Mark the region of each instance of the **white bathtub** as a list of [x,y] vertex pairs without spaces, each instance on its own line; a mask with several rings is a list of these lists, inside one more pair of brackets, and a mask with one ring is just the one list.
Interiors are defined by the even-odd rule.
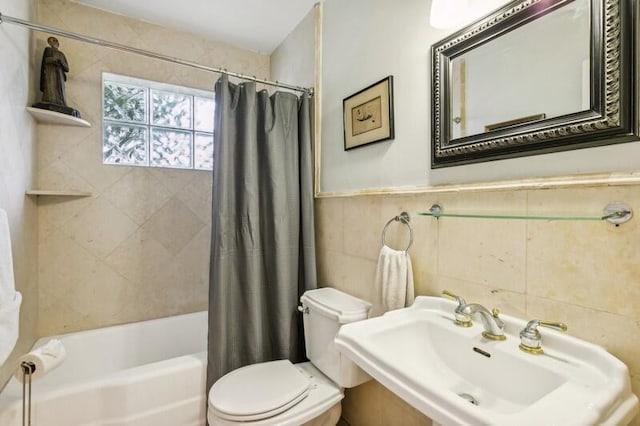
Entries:
[[[67,357],[57,369],[32,382],[32,426],[199,426],[205,424],[206,412],[205,387],[206,366],[207,312],[189,314],[44,338],[37,341],[34,348],[54,337],[61,340],[67,352]],[[22,385],[13,377],[0,394],[0,426],[20,426],[22,422]]]

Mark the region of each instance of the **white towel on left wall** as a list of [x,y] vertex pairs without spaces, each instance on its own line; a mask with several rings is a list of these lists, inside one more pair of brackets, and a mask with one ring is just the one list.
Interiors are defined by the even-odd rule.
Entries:
[[8,218],[6,212],[0,208],[0,366],[4,363],[12,351],[18,338],[19,324],[19,309],[21,304],[22,298],[21,294],[15,290],[15,283]]
[[400,308],[411,305],[414,300],[414,286],[412,266],[410,256],[404,251],[398,251],[383,245],[379,253],[375,282],[376,291],[379,301],[372,309],[371,316],[377,316],[387,311]]

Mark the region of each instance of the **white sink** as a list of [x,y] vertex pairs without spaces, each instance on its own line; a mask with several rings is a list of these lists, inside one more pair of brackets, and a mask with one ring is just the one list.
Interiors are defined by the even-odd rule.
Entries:
[[502,314],[507,337],[506,341],[493,341],[482,337],[483,325],[478,319],[470,328],[455,326],[453,313],[457,304],[447,299],[419,296],[411,307],[390,312],[380,317],[343,325],[334,341],[340,351],[373,377],[407,402],[437,422],[448,425],[624,425],[630,422],[638,411],[638,398],[631,392],[628,367],[601,347],[546,328],[542,329],[544,355],[532,355],[519,350],[519,332],[527,325],[525,321]]

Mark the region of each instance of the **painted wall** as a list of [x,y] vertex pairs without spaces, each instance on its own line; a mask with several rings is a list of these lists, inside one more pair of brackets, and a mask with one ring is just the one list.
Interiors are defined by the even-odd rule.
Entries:
[[[38,125],[38,184],[40,188],[89,191],[94,195],[84,198],[40,197],[39,206],[39,273],[40,293],[39,334],[45,335],[99,327],[207,309],[210,230],[211,172],[103,165],[101,161],[101,72],[108,72],[203,89],[212,90],[218,76],[210,73],[61,38],[60,46],[71,66],[67,90],[69,104],[78,109],[93,125],[90,129]],[[40,0],[38,19],[39,23],[204,64],[253,75],[269,76],[269,57],[91,8],[65,0],[53,2]],[[46,36],[38,35],[34,56],[40,58]]]
[[[20,315],[20,331],[18,343],[11,356],[4,365],[0,367],[0,384],[4,383],[12,373],[18,356],[28,351],[35,341],[38,309],[38,297],[37,278],[38,262],[37,239],[37,209],[35,200],[25,195],[25,191],[33,187],[36,174],[36,162],[35,125],[33,120],[24,108],[34,101],[30,95],[31,71],[30,34],[28,30],[7,23],[0,26],[0,94],[0,147],[0,208],[6,210],[9,218],[16,285],[23,297]],[[32,1],[8,0],[3,2],[2,13],[13,17],[30,18],[33,14],[33,5]]]
[[316,5],[305,17],[278,47],[274,51],[270,57],[270,75],[273,80],[305,87],[315,87],[315,43],[316,21],[318,18],[320,5]]
[[[440,184],[515,179],[585,173],[608,173],[614,171],[634,171],[638,169],[636,159],[640,154],[640,143],[630,143],[552,154],[542,155],[434,170],[430,170],[430,130],[431,126],[430,65],[430,46],[452,32],[434,29],[429,26],[430,1],[405,0],[400,8],[395,2],[380,0],[326,0],[324,4],[322,76],[322,172],[320,188],[323,193],[342,193],[362,190],[435,185]],[[345,152],[343,146],[342,99],[388,75],[394,75],[395,140],[370,145]]]

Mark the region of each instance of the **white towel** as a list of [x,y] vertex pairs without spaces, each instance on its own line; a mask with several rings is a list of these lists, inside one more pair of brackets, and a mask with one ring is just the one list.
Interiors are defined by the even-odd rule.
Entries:
[[411,260],[407,252],[394,250],[383,244],[379,255],[375,283],[376,292],[378,297],[378,303],[373,307],[371,316],[380,315],[387,311],[400,308],[411,305],[414,300],[414,286]]
[[15,283],[8,218],[6,212],[0,208],[0,366],[4,363],[12,351],[18,338],[19,320],[19,309],[22,299],[21,294],[15,291]]
[[22,356],[18,360],[18,366],[13,376],[22,383],[24,374],[21,367],[21,362],[30,362],[35,365],[35,369],[31,375],[32,381],[51,371],[60,365],[66,357],[66,351],[61,341],[57,339],[53,339],[48,341],[45,345],[41,346]]

